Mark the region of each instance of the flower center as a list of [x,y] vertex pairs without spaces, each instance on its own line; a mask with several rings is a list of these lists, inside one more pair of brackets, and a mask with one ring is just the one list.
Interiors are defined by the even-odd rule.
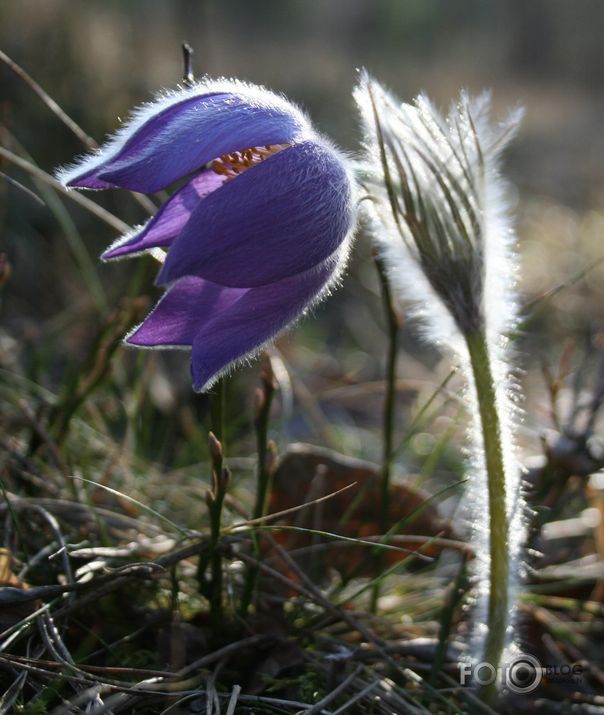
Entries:
[[210,163],[210,167],[212,171],[219,175],[224,175],[226,180],[229,180],[244,172],[253,166],[260,163],[271,156],[291,146],[290,144],[276,144],[251,148],[222,155]]

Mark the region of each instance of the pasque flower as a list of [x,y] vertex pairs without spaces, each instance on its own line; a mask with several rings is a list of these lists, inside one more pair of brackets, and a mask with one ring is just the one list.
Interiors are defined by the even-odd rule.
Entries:
[[94,189],[121,188],[149,194],[177,185],[176,189],[149,221],[116,241],[102,256],[105,261],[129,257],[160,248],[168,250],[156,283],[168,289],[149,316],[125,340],[130,345],[147,348],[192,347],[192,377],[195,390],[205,390],[234,365],[252,356],[330,291],[341,275],[347,259],[354,222],[354,182],[345,157],[325,139],[317,134],[303,112],[284,98],[265,89],[237,81],[207,80],[188,88],[170,92],[135,110],[129,121],[97,151],[58,172],[58,179],[67,187]]
[[477,558],[475,562],[477,603],[475,611],[477,656],[497,669],[504,650],[512,641],[516,585],[521,564],[524,517],[520,470],[515,449],[516,412],[511,375],[509,332],[516,326],[515,289],[517,258],[506,187],[499,174],[500,153],[516,130],[520,114],[515,111],[499,124],[491,120],[488,94],[474,99],[462,93],[445,117],[422,95],[412,104],[403,104],[367,76],[363,76],[355,94],[365,134],[365,182],[372,201],[366,202],[375,239],[396,292],[413,305],[429,339],[451,350],[467,381],[466,398],[473,424],[468,514]]

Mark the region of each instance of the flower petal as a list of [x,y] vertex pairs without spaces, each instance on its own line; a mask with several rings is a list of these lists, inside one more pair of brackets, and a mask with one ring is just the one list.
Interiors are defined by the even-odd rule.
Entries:
[[152,247],[165,247],[170,245],[179,234],[202,199],[223,184],[226,178],[210,170],[206,170],[199,174],[177,191],[170,198],[144,226],[134,234],[129,234],[119,239],[100,257],[104,260],[110,260],[139,254]]
[[140,347],[191,347],[195,337],[202,326],[227,309],[248,290],[228,288],[195,277],[187,277],[179,281],[168,290],[145,320],[131,333],[126,338],[126,343]]
[[304,116],[296,107],[273,93],[232,83],[234,91],[208,92],[212,85],[202,85],[196,89],[182,91],[143,106],[114,138],[105,143],[100,152],[86,158],[72,168],[59,172],[58,177],[66,186],[97,189],[112,187],[120,187],[146,193],[157,192],[223,154],[256,146],[291,142],[308,127]]
[[196,391],[205,391],[235,363],[254,356],[258,351],[304,313],[307,308],[320,300],[326,289],[336,278],[338,265],[332,260],[328,260],[304,273],[267,285],[247,290],[225,309],[215,314],[211,321],[202,324],[194,339],[191,366],[193,386]]
[[347,252],[347,246],[309,271],[262,287],[246,289],[224,287],[197,277],[184,277],[172,286],[144,322],[126,338],[126,343],[140,347],[193,346],[192,363],[193,382],[195,390],[205,390],[234,363],[253,355],[303,313],[305,309],[319,300],[327,289],[336,279],[345,264]]
[[171,249],[157,280],[158,284],[167,284],[186,275],[195,275],[220,284],[235,287],[253,287],[267,284],[308,270],[335,252],[350,230],[353,218],[350,178],[342,161],[328,146],[311,141],[306,141],[279,152],[228,182],[201,202]]

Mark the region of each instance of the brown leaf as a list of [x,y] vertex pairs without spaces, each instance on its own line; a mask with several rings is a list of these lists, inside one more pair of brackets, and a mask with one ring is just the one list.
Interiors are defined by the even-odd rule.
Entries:
[[[370,463],[350,458],[330,450],[303,444],[291,445],[279,461],[274,477],[269,513],[274,513],[295,507],[356,483],[356,486],[321,503],[304,508],[282,522],[293,526],[339,534],[348,537],[365,539],[380,536],[381,496],[381,476],[379,467]],[[397,531],[399,535],[418,536],[416,540],[411,539],[403,545],[411,551],[419,550],[422,554],[433,556],[439,553],[440,547],[425,544],[432,536],[455,538],[451,524],[441,516],[436,506],[426,502],[430,496],[405,484],[392,484],[390,505],[390,525],[405,520]],[[324,576],[328,567],[346,575],[374,575],[377,551],[368,546],[338,543],[316,547],[327,540],[322,536],[284,530],[276,533],[275,538],[290,551],[304,549],[306,553],[299,561],[312,566],[311,571],[314,576]],[[386,551],[380,563],[383,568],[409,556],[406,552]]]
[[8,586],[23,589],[28,589],[29,585],[20,579],[12,570],[12,555],[9,549],[0,547],[0,587]]
[[[17,602],[2,608],[0,614],[0,630],[4,631],[5,629],[10,628],[28,616],[39,607],[40,603],[36,600],[31,600],[21,603]],[[20,579],[12,570],[13,562],[11,551],[9,549],[0,547],[0,588],[8,587],[22,590],[26,590],[30,588],[28,584]]]

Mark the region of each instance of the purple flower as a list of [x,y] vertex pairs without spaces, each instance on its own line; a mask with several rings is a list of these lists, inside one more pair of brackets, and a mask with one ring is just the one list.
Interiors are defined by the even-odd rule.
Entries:
[[192,372],[194,389],[204,391],[234,365],[251,357],[330,291],[345,268],[354,221],[354,183],[346,160],[332,145],[314,131],[307,117],[289,101],[263,88],[233,81],[204,81],[193,87],[169,93],[137,109],[129,121],[97,151],[57,174],[66,187],[101,189],[117,187],[145,193],[157,192],[179,181],[180,186],[146,224],[138,227],[114,243],[101,257],[107,261],[161,249],[169,249],[156,283],[168,289],[146,320],[126,337],[127,344],[144,348],[192,347]]

